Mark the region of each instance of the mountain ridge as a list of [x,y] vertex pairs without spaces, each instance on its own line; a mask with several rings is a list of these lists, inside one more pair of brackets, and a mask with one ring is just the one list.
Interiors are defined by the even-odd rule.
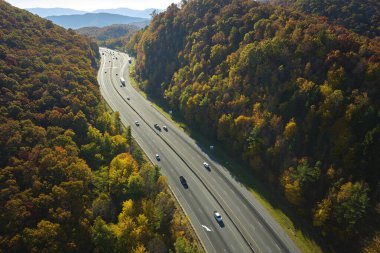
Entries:
[[66,28],[76,29],[84,27],[92,27],[90,26],[101,27],[108,26],[114,24],[128,24],[135,23],[140,27],[145,25],[149,23],[149,19],[119,15],[120,14],[98,13],[87,13],[83,14],[68,15],[54,16],[50,16],[44,17],[58,25],[62,26]]
[[148,8],[143,10],[139,10],[127,8],[117,8],[113,9],[98,9],[92,12],[95,13],[107,13],[123,15],[135,17],[147,18],[151,19],[151,15],[154,11],[157,12],[157,13],[163,11],[158,9],[152,8]]
[[380,37],[380,1],[374,0],[348,0],[344,1],[338,0],[269,0],[269,3],[284,6],[308,14],[323,16],[327,17],[331,23],[343,26],[359,34],[373,38],[376,37]]
[[99,9],[92,11],[85,11],[68,8],[27,8],[25,9],[32,13],[44,18],[50,16],[73,15],[77,14],[96,13],[105,13],[116,14],[126,16],[145,18],[151,18],[150,14],[154,11],[160,12],[163,10],[153,8],[149,8],[142,10],[133,9],[129,8],[123,8],[103,9]]
[[26,8],[25,10],[44,18],[47,16],[58,15],[68,15],[81,14],[85,14],[86,12],[87,11],[83,11],[69,8]]
[[115,24],[116,25],[106,26],[101,28],[97,27],[85,27],[75,30],[76,33],[95,39],[99,45],[109,48],[119,48],[123,47],[124,43],[129,40],[132,35],[139,30],[139,27],[133,24],[127,24],[123,25]]

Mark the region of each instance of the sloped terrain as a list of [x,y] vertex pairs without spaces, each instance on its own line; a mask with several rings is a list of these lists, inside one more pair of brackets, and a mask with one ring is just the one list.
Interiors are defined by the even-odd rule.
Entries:
[[59,27],[49,22],[0,0],[0,252],[144,252],[158,250],[165,252],[172,250],[197,250],[188,234],[189,228],[188,221],[177,209],[158,168],[145,161],[142,151],[131,139],[130,131],[123,130],[118,113],[109,114],[101,100],[96,79],[98,46],[86,38]]
[[[221,145],[244,164],[248,171],[266,180],[273,191],[284,195],[295,211],[317,229],[338,252],[358,252],[364,248],[374,248],[378,240],[380,191],[379,184],[380,125],[379,102],[380,64],[380,44],[378,40],[362,37],[341,26],[335,26],[322,17],[312,16],[287,8],[245,0],[234,1],[198,0],[185,2],[180,8],[172,4],[165,12],[155,16],[148,28],[134,35],[128,45],[129,51],[137,57],[135,72],[144,90],[151,96],[162,101],[191,127]],[[367,12],[373,11],[369,5]],[[370,25],[376,27],[376,21]]]

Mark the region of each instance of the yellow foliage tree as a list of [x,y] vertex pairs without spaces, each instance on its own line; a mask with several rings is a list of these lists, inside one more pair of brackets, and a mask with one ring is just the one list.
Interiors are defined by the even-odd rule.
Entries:
[[229,136],[229,134],[233,126],[233,120],[231,115],[229,114],[223,114],[219,119],[218,124],[218,128],[217,135],[219,140],[228,140]]
[[297,131],[297,125],[294,118],[292,118],[286,125],[284,131],[284,137],[288,140],[295,136],[295,135]]
[[134,246],[137,242],[136,241],[132,239],[131,234],[134,229],[135,229],[136,225],[132,218],[128,216],[123,216],[123,220],[119,220],[119,221],[116,225],[112,226],[112,229],[114,234],[117,238],[117,244],[116,248],[120,250],[122,252],[130,252]]
[[133,216],[134,212],[134,204],[133,200],[129,199],[131,200],[124,201],[123,204],[122,211],[119,215],[118,218],[119,222],[120,222],[126,219],[127,217],[132,216]]
[[319,203],[317,208],[314,214],[313,221],[314,226],[322,226],[330,216],[331,206],[331,200],[327,198],[328,199],[322,199],[324,200],[320,203]]
[[301,189],[300,184],[298,180],[293,180],[291,176],[290,175],[291,171],[295,169],[291,167],[287,170],[284,173],[281,180],[283,185],[284,189],[285,196],[289,202],[295,205],[300,205],[302,200]]
[[285,195],[289,202],[290,202],[295,205],[299,205],[301,204],[302,196],[301,198],[300,186],[298,181],[294,181],[293,183],[289,183],[285,185]]
[[117,156],[111,161],[109,173],[110,188],[110,192],[117,195],[121,194],[126,193],[127,187],[128,179],[132,173],[136,173],[138,170],[138,164],[129,153],[122,153]]
[[143,246],[145,245],[139,244],[133,249],[132,253],[148,253],[147,249]]

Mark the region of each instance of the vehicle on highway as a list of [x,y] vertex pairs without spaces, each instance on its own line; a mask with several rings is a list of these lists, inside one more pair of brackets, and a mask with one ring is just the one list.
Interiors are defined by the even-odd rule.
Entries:
[[158,124],[154,124],[154,128],[160,131],[161,131],[161,129],[159,125]]
[[130,58],[128,62],[129,62],[129,63],[130,65],[132,61],[131,60]]
[[131,97],[127,96],[127,100],[130,100],[130,98]]
[[212,212],[214,213],[214,217],[217,221],[218,222],[222,222],[222,218],[220,214],[216,211]]
[[[122,76],[120,79],[120,81],[123,87],[124,86],[125,88],[125,80]],[[116,75],[117,75],[117,74],[116,73]]]
[[207,162],[203,162],[203,166],[208,170],[210,170],[211,169],[208,163]]
[[167,133],[168,130],[167,126],[165,126],[164,124],[163,128]]
[[188,187],[188,185],[186,179],[182,176],[179,177],[181,183],[186,190]]
[[118,73],[116,73],[116,76],[118,76]]
[[215,211],[213,212],[214,216],[215,220],[216,220],[219,225],[219,226],[223,228],[224,227],[224,223],[222,217],[219,212]]
[[141,124],[137,121],[135,121],[135,125],[138,126]]
[[160,157],[157,153],[155,156],[157,161],[160,161],[161,158]]

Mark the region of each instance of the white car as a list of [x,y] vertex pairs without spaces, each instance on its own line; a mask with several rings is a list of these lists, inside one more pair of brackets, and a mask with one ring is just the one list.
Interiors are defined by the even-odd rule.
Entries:
[[214,217],[217,221],[218,222],[222,222],[222,218],[220,214],[216,211],[214,211]]
[[167,125],[166,127],[164,124],[163,129],[166,131],[168,131]]
[[206,169],[210,169],[210,167],[208,163],[207,162],[203,162],[203,164]]
[[155,156],[156,156],[157,161],[160,161],[160,157],[157,153]]
[[135,125],[138,126],[141,124],[137,121],[135,121]]

